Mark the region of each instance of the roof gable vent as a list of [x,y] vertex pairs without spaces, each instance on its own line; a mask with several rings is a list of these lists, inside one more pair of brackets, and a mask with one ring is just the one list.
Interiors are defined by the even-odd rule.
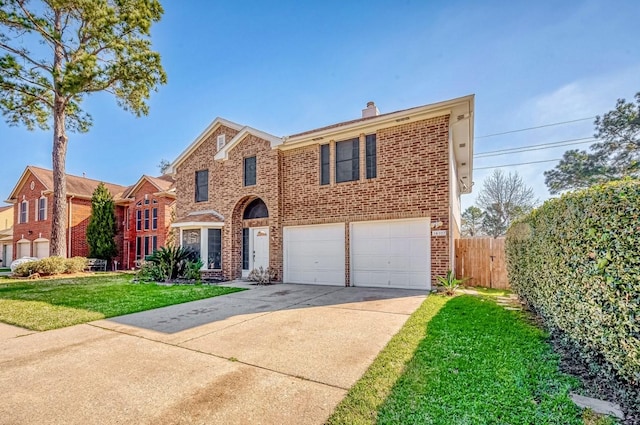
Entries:
[[225,138],[225,134],[222,134],[217,136],[217,149],[218,151],[223,148],[226,142]]

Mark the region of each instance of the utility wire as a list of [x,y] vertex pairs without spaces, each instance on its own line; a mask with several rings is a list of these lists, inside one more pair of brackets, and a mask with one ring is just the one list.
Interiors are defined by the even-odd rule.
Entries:
[[579,119],[566,121],[548,124],[532,127],[513,130],[497,133],[491,134],[475,137],[475,139],[478,139],[491,137],[508,134],[519,132],[527,131],[542,128],[555,126],[562,125],[582,121],[591,120],[595,118],[595,116],[590,117]]
[[475,158],[482,158],[503,155],[519,153],[523,152],[543,150],[566,146],[590,143],[598,140],[592,137],[587,138],[571,139],[556,142],[533,145],[527,145],[519,147],[492,151],[482,152],[474,155]]
[[550,159],[552,160],[548,160],[534,161],[521,163],[511,164],[496,165],[496,166],[483,167],[475,168],[474,166],[474,171],[478,170],[491,169],[498,168],[511,167],[516,166],[533,164],[542,163],[559,161],[561,159]]

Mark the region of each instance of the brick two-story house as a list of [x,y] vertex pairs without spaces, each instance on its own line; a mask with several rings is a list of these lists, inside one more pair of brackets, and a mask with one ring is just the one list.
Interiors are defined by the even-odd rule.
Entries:
[[253,268],[270,267],[280,281],[295,283],[429,289],[433,278],[454,267],[453,240],[458,237],[460,225],[460,194],[471,191],[473,148],[473,95],[381,115],[371,101],[360,118],[284,137],[277,137],[253,128],[218,118],[171,164],[170,171],[176,179],[177,206],[174,227],[178,229],[180,243],[199,252],[204,264],[205,274],[232,279],[247,275]]
[[[168,176],[156,177],[143,176],[135,185],[129,187],[104,182],[107,188],[114,198],[117,228],[116,233],[116,244],[118,248],[118,254],[114,259],[120,268],[129,268],[134,266],[135,260],[151,253],[153,249],[162,246],[166,243],[175,197],[172,178]],[[51,231],[53,187],[52,170],[31,166],[27,166],[6,202],[14,203],[13,250],[13,259],[31,256],[41,258],[49,256]],[[66,257],[89,256],[89,249],[86,237],[86,231],[91,214],[91,198],[100,181],[67,174],[67,250]]]

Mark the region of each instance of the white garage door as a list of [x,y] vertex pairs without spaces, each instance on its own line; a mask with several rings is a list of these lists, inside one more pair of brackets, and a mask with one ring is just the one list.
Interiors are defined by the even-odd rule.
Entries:
[[385,287],[416,289],[430,289],[430,224],[429,219],[417,219],[413,220],[398,220],[363,222],[352,224],[350,236],[351,242],[351,257],[352,281],[354,286]]
[[35,244],[35,256],[40,259],[43,258],[49,257],[49,243],[48,239],[43,241],[35,241],[34,246]]
[[16,258],[28,257],[31,255],[30,250],[31,246],[29,241],[24,241],[26,242],[18,242],[17,245],[17,256]]
[[284,281],[290,283],[296,283],[345,286],[345,223],[334,224],[305,226],[293,226],[284,228]]

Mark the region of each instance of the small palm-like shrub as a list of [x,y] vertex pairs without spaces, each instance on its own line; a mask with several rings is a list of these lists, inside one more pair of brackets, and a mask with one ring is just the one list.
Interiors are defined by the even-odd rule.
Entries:
[[467,278],[460,279],[456,278],[452,270],[448,270],[445,277],[439,276],[435,277],[438,279],[439,284],[444,290],[447,295],[451,296],[455,294],[455,290],[464,282],[469,279]]
[[[166,247],[162,247],[146,258],[138,274],[138,279],[145,281],[164,281],[166,282],[182,278],[186,279],[193,278],[195,265],[193,264],[198,264],[197,268],[198,270],[202,267],[202,263],[199,259],[197,253],[190,249],[177,246],[170,246]],[[199,273],[197,279],[199,279]]]

